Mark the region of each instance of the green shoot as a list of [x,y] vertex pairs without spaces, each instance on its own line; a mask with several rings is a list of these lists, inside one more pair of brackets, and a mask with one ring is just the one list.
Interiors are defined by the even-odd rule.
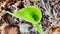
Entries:
[[26,7],[22,9],[17,12],[13,13],[7,12],[13,16],[15,16],[17,18],[21,18],[33,24],[35,24],[37,30],[40,34],[44,34],[44,32],[40,25],[38,23],[41,21],[42,17],[42,13],[40,9],[36,7],[32,6],[27,6],[29,7]]

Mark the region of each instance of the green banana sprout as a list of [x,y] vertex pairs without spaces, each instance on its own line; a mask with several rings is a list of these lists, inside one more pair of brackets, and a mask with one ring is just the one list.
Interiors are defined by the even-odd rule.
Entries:
[[41,21],[42,17],[42,13],[40,9],[34,6],[27,6],[29,7],[24,7],[26,8],[21,9],[17,12],[13,13],[7,12],[13,16],[15,16],[17,18],[21,18],[33,24],[35,24],[37,30],[40,34],[44,34],[44,32],[42,28],[38,23]]

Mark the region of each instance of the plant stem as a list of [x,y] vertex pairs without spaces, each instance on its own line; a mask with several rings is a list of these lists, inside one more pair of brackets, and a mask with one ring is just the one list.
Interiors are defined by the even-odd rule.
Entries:
[[13,17],[14,15],[14,14],[9,12],[6,12],[12,15]]
[[42,28],[39,24],[37,24],[35,25],[37,30],[40,34],[44,34],[44,32]]

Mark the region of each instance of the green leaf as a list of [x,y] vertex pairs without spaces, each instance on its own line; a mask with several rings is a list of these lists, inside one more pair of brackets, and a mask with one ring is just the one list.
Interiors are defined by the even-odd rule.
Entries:
[[36,7],[32,6],[27,6],[29,7],[26,7],[22,9],[17,12],[13,13],[13,17],[14,16],[18,18],[23,18],[25,20],[34,24],[38,24],[40,21],[42,17],[42,15],[41,10]]
[[[11,13],[10,12],[8,13],[16,17],[17,18],[21,18],[29,22],[36,25],[36,30],[37,29],[39,33],[43,34],[43,29],[40,27],[38,27],[40,26],[35,24],[38,24],[42,18],[42,13],[40,9],[34,6],[30,6],[26,7],[18,11],[19,12]],[[40,30],[40,31],[39,32],[39,30]]]

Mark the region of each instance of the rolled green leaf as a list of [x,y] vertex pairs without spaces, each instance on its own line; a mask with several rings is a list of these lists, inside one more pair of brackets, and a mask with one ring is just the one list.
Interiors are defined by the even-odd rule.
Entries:
[[21,18],[31,23],[36,25],[36,27],[39,33],[40,32],[42,34],[44,33],[41,27],[38,27],[40,26],[35,24],[38,24],[42,18],[42,13],[40,9],[34,6],[29,6],[27,7],[26,7],[22,9],[21,8],[18,12],[12,13],[9,12],[9,14],[10,14],[16,17],[17,18]]

